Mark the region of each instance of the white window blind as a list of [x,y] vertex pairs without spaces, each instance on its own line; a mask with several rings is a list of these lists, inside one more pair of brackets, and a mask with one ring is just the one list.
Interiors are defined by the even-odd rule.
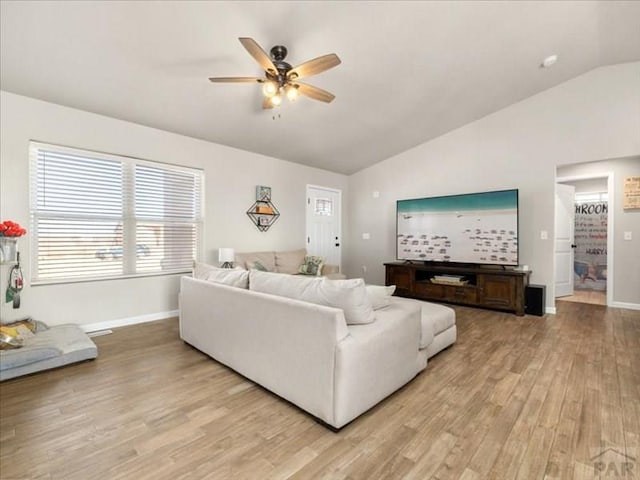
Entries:
[[145,275],[179,273],[191,270],[193,258],[198,258],[203,217],[202,206],[203,173],[199,170],[179,167],[113,155],[103,154],[32,142],[30,146],[31,167],[32,267],[32,283],[48,283]]

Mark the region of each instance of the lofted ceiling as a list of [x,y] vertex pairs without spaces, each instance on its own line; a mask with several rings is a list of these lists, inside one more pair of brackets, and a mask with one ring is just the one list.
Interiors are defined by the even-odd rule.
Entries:
[[[597,67],[640,59],[640,2],[592,1],[451,2],[381,1],[301,2],[195,1],[53,2],[1,1],[0,6],[0,87],[7,91],[299,163],[350,174]],[[259,84],[210,84],[208,76],[260,76],[262,72],[237,39],[243,36],[253,37],[266,51],[278,43],[289,48],[287,60],[294,65],[327,53],[339,54],[342,65],[311,78],[307,82],[336,94],[336,99],[329,105],[305,98],[273,110],[262,110]],[[550,69],[538,68],[543,58],[556,53],[560,61]]]

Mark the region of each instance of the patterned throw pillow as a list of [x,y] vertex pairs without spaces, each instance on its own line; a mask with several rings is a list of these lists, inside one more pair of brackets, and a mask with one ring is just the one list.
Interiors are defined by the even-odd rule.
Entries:
[[247,266],[249,270],[254,270],[263,271],[265,272],[269,270],[261,263],[262,262],[256,260],[257,261],[249,261],[247,262]]
[[306,275],[320,276],[324,260],[323,257],[315,256],[305,256],[303,264],[300,267],[298,273]]

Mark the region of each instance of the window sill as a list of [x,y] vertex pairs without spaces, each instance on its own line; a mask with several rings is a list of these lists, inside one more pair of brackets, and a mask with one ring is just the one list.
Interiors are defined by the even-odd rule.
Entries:
[[139,274],[125,275],[106,277],[97,277],[77,279],[59,279],[43,280],[35,282],[31,282],[30,286],[34,287],[67,284],[86,283],[90,283],[106,281],[123,280],[127,280],[163,276],[172,276],[190,274],[192,270],[185,270],[166,272],[158,272]]

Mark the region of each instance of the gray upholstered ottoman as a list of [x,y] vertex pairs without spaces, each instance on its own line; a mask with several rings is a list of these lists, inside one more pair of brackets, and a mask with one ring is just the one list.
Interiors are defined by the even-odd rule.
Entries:
[[17,349],[0,351],[0,381],[85,360],[97,358],[97,347],[81,328],[73,324],[53,326],[46,330],[38,330],[34,337],[25,340],[23,347]]

